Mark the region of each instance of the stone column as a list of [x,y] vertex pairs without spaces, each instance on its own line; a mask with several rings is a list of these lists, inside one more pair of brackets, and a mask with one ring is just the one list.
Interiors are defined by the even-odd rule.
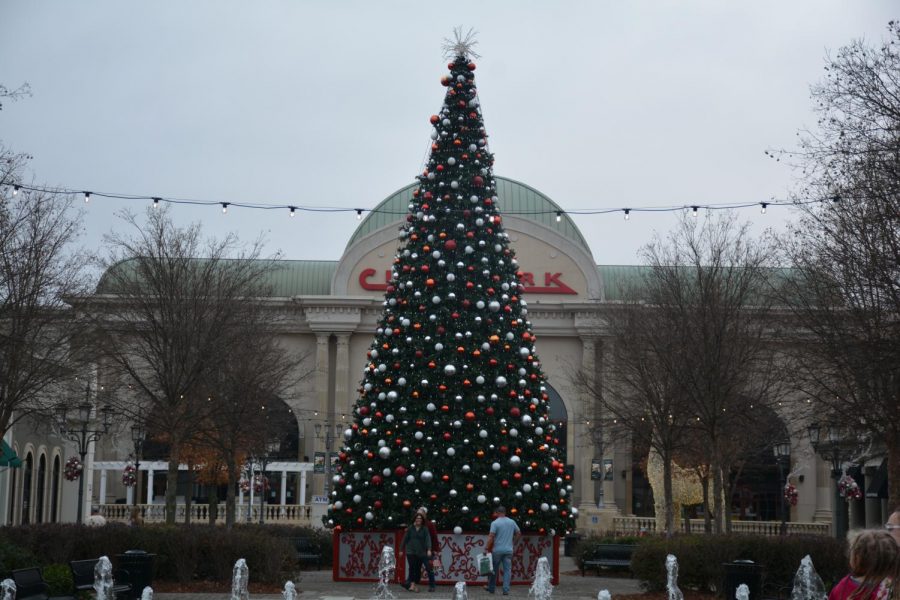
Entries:
[[[321,423],[323,433],[325,424],[329,416],[329,346],[330,332],[316,332],[316,377],[315,384],[318,412],[314,426]],[[321,440],[313,435],[313,450],[310,458],[314,459],[315,453],[320,447],[327,452],[323,435]],[[324,476],[313,476],[314,493],[321,493],[324,488]]]
[[[603,456],[604,464],[608,461],[612,461],[613,469],[611,480],[603,479],[603,491],[604,509],[618,516],[619,510],[616,501],[616,490],[617,474],[623,469],[623,458],[620,454],[617,461],[615,446],[610,428],[612,425],[609,418],[602,419],[603,425]],[[600,378],[604,377],[612,362],[612,344],[611,340],[604,340],[601,347],[601,365],[597,371]],[[600,418],[606,417],[598,406],[596,410]],[[603,384],[597,382],[598,387]]]
[[107,475],[107,469],[100,469],[100,483],[98,499],[98,504],[106,504]]
[[146,504],[151,505],[153,502],[154,475],[155,474],[154,470],[151,468],[147,470],[147,483]]
[[287,474],[287,471],[281,471],[280,499],[280,502],[283,508],[286,503]]
[[300,505],[306,505],[306,493],[307,475],[307,471],[303,470],[300,474],[300,484],[299,497],[298,495]]
[[340,413],[335,415],[334,423],[340,423],[340,414],[345,414],[350,412],[350,408],[354,399],[349,392],[349,347],[350,333],[337,333],[336,338],[337,343],[336,348],[335,381],[335,413]]
[[593,441],[593,430],[596,425],[595,420],[596,412],[593,408],[595,401],[592,393],[595,388],[596,376],[596,337],[582,336],[582,362],[581,366],[585,381],[585,385],[580,394],[580,407],[574,416],[573,439],[572,446],[580,457],[575,465],[576,471],[578,500],[580,510],[585,510],[597,507],[598,500],[595,496],[595,483],[591,478],[591,461],[596,451]]

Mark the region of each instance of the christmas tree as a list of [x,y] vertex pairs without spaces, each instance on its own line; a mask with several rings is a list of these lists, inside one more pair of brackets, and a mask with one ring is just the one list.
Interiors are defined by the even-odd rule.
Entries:
[[384,310],[371,345],[352,425],[346,431],[327,520],[329,525],[354,529],[390,529],[410,523],[416,507],[425,505],[439,529],[487,530],[495,508],[501,504],[524,531],[555,534],[573,529],[576,510],[571,505],[571,485],[559,452],[555,426],[549,418],[549,404],[514,253],[502,225],[487,139],[474,80],[474,41],[457,33],[456,41],[448,44],[450,74],[440,80],[447,89],[441,112],[430,119],[434,126],[430,157],[410,204],[385,297]]

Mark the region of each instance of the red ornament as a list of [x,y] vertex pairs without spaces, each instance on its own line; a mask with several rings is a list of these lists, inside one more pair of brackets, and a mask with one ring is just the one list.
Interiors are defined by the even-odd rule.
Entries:
[[467,421],[471,422],[475,420],[476,416],[474,412],[472,411],[467,411],[464,416]]
[[452,239],[450,239],[445,242],[444,246],[446,250],[451,251],[456,249],[457,245],[456,241]]
[[510,410],[510,416],[518,418],[521,414],[521,412],[519,408],[514,406]]
[[[483,186],[484,180],[480,175],[476,175],[473,179],[473,184],[477,187]],[[486,199],[484,203],[489,204],[490,203],[490,199]]]
[[438,116],[436,115],[432,115],[430,118],[430,122],[433,124],[437,124],[439,121],[440,120]]
[[374,508],[379,509],[381,509],[383,505],[382,501],[380,500],[376,500],[374,503]]
[[467,65],[467,69],[471,71],[474,71],[476,68],[476,64],[473,62],[469,62]]
[[403,477],[407,474],[407,470],[404,466],[400,465],[395,468],[394,472],[397,477]]

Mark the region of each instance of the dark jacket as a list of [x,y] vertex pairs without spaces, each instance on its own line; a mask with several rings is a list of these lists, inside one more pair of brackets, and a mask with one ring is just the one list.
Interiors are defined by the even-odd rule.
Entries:
[[425,557],[431,548],[431,537],[427,526],[423,526],[417,530],[414,525],[408,527],[401,543],[401,549],[405,549],[406,554]]

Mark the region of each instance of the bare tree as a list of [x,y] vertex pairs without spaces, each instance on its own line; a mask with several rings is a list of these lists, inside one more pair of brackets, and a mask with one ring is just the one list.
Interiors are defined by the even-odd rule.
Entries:
[[103,263],[105,270],[97,292],[81,306],[96,327],[104,369],[111,379],[133,387],[134,394],[120,396],[120,410],[134,416],[141,414],[149,430],[165,431],[170,451],[166,495],[166,521],[174,524],[180,446],[190,438],[209,413],[207,398],[200,393],[203,382],[221,368],[221,357],[238,343],[234,334],[256,301],[269,295],[269,276],[277,266],[274,259],[261,259],[262,241],[243,247],[233,233],[221,240],[204,241],[199,225],[177,228],[166,210],[148,208],[145,222],[129,212],[121,214],[130,234],[111,233],[105,239],[110,252]]
[[800,151],[791,155],[805,175],[797,197],[800,214],[799,224],[781,242],[786,261],[793,269],[794,276],[785,281],[782,296],[806,338],[804,344],[795,346],[797,386],[811,397],[818,413],[832,418],[883,445],[887,454],[890,504],[900,504],[900,23],[890,22],[887,39],[877,46],[856,40],[827,60],[825,79],[810,89],[819,117],[816,130],[802,132]]
[[84,329],[70,309],[67,298],[82,294],[87,287],[87,277],[83,266],[85,262],[76,247],[81,228],[81,215],[72,207],[72,198],[64,195],[20,189],[21,179],[28,158],[0,146],[0,438],[17,421],[38,411],[46,411],[74,374],[79,372]]
[[773,273],[767,266],[768,248],[751,238],[746,224],[740,225],[730,212],[701,221],[685,216],[666,238],[657,237],[641,251],[648,268],[629,302],[608,312],[613,349],[612,361],[600,394],[602,408],[656,450],[665,462],[666,528],[670,533],[675,515],[671,515],[671,462],[677,454],[689,455],[706,465],[712,480],[712,507],[707,496],[706,503],[714,516],[716,532],[728,528],[723,498],[728,498],[731,467],[746,448],[740,441],[754,439],[734,432],[753,429],[763,407],[777,403],[783,395],[772,345],[776,329],[768,290]]

